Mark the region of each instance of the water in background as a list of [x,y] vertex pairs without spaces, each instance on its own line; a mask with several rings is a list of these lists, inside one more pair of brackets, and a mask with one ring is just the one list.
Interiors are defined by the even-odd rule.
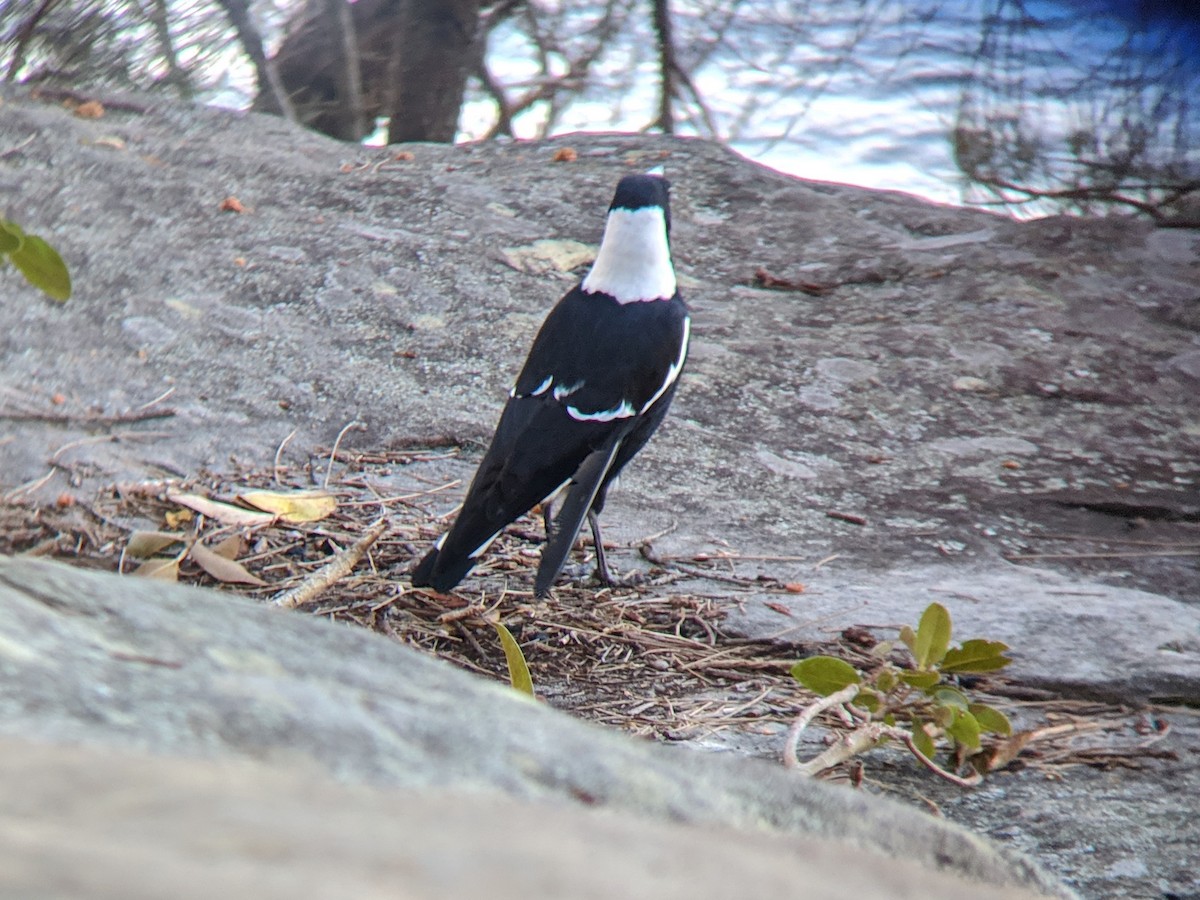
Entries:
[[[801,0],[742,0],[734,23],[722,15],[729,1],[675,0],[676,41],[682,64],[692,75],[700,100],[683,89],[681,133],[722,133],[740,153],[799,176],[905,191],[946,202],[988,203],[1004,197],[1015,214],[1041,214],[1065,207],[1097,212],[1086,192],[1095,188],[1138,202],[1159,203],[1176,184],[1200,181],[1200,7],[1198,0]],[[548,132],[641,128],[654,119],[658,76],[653,36],[642,26],[591,69],[597,85],[563,110]],[[504,80],[537,77],[520,34],[497,33],[488,59]],[[476,134],[492,108],[478,97],[464,110],[463,131]],[[535,110],[519,125],[518,136],[532,136],[546,125]],[[571,28],[568,13],[559,27]]]

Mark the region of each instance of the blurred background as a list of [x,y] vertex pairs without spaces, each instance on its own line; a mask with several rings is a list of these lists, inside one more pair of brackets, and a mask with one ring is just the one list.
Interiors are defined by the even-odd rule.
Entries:
[[804,177],[906,191],[939,201],[997,207],[1021,218],[1056,213],[1132,213],[1172,226],[1200,226],[1200,0],[494,0],[9,0],[0,6],[0,75],[7,84],[34,87],[51,98],[91,90],[150,89],[201,102],[280,114],[340,140],[380,143],[534,138],[582,130],[658,131],[715,138],[753,160]]

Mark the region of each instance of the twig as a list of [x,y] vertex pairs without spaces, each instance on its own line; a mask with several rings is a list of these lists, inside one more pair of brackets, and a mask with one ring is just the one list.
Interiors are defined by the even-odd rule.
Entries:
[[1044,560],[1053,559],[1060,560],[1083,559],[1116,559],[1162,557],[1195,556],[1200,556],[1200,548],[1191,550],[1174,550],[1123,552],[1118,551],[1086,553],[1042,553],[1005,555],[1005,559],[1011,561]]
[[274,457],[272,471],[273,481],[278,485],[282,486],[281,473],[281,458],[285,447],[296,434],[299,428],[295,428],[279,443]]
[[349,573],[367,551],[382,535],[387,527],[387,520],[381,516],[358,541],[338,554],[328,563],[308,577],[298,586],[275,597],[272,602],[275,607],[293,608],[310,602],[335,582]]
[[12,421],[33,421],[54,424],[69,425],[73,424],[87,426],[127,424],[156,419],[174,417],[177,411],[169,407],[158,409],[148,409],[141,407],[135,410],[110,415],[57,413],[36,411],[25,412],[13,411],[0,411],[0,418]]
[[961,787],[973,787],[981,782],[982,777],[978,772],[964,778],[943,768],[923,754],[916,746],[911,734],[904,730],[881,722],[869,722],[838,738],[836,742],[815,758],[805,763],[800,763],[796,755],[796,746],[802,733],[815,716],[827,710],[836,709],[853,700],[859,692],[859,684],[852,684],[805,707],[793,722],[787,734],[783,760],[785,767],[794,769],[803,775],[814,776],[876,746],[881,740],[890,739],[902,742],[922,765],[938,776]]
[[56,472],[59,471],[59,467],[53,465],[47,473],[39,478],[34,479],[14,488],[5,494],[3,498],[6,502],[11,502],[16,500],[20,495],[25,494],[32,493],[38,490],[51,480]]
[[653,551],[652,545],[645,541],[639,545],[638,549],[641,556],[653,565],[676,570],[693,577],[717,581],[742,586],[756,586],[760,584],[757,580],[733,576],[722,575],[696,567],[686,565],[670,559],[657,556]]
[[345,425],[339,432],[331,450],[324,480],[322,485],[323,489],[328,489],[334,463],[341,441],[348,431],[355,429],[362,431],[366,430],[365,424],[357,420],[354,420]]
[[4,159],[17,154],[23,149],[34,141],[37,133],[30,135],[22,141],[0,152],[0,159]]
[[868,519],[860,514],[844,512],[830,509],[826,511],[825,515],[829,518],[850,523],[855,525],[864,526],[868,524]]
[[937,776],[942,778],[961,787],[975,787],[982,781],[982,775],[976,771],[970,776],[962,777],[941,767],[935,762],[924,755],[916,746],[911,734],[893,726],[885,726],[887,736],[901,740],[922,765]]
[[165,391],[153,399],[137,407],[138,411],[146,410],[160,403],[172,395],[176,390],[176,386],[171,386]]
[[[796,749],[800,736],[815,716],[828,709],[852,701],[859,692],[859,684],[851,684],[836,692],[820,699],[802,709],[788,730],[784,751],[783,764],[788,768],[801,768],[796,754]],[[810,762],[801,769],[806,774],[814,774],[810,770],[813,764]]]

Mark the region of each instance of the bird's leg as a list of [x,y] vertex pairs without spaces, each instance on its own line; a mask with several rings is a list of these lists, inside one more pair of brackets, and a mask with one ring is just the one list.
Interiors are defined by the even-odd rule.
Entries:
[[597,567],[596,575],[599,581],[607,587],[614,587],[614,580],[607,566],[602,537],[600,529],[598,516],[594,509],[589,509],[588,516],[594,544]]

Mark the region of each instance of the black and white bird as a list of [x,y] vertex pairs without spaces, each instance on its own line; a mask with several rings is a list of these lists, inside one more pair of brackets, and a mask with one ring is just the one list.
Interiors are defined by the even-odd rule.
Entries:
[[538,504],[550,502],[564,487],[568,491],[555,515],[546,514],[547,538],[535,582],[535,594],[545,596],[561,570],[585,518],[590,521],[600,579],[610,583],[598,521],[612,480],[648,440],[666,416],[687,356],[690,330],[689,310],[680,295],[670,253],[668,181],[654,173],[622,177],[610,206],[600,250],[588,275],[559,301],[544,321],[503,411],[490,446],[478,468],[457,519],[411,573],[412,584],[445,592],[458,584],[504,528]]

